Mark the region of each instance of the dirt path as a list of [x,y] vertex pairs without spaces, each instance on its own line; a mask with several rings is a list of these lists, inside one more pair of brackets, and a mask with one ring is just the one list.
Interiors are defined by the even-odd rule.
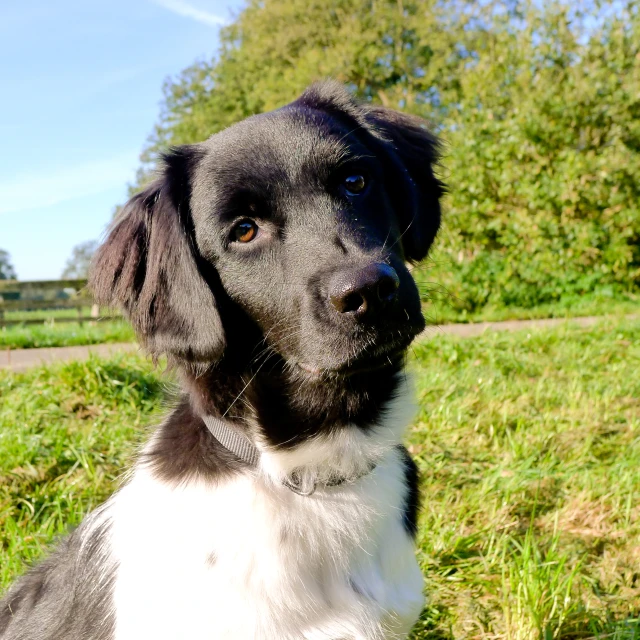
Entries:
[[[79,360],[86,360],[91,352],[102,356],[106,356],[116,353],[138,351],[138,345],[131,343],[116,343],[112,344],[32,349],[0,350],[0,369],[7,368],[16,371],[24,370],[30,367],[58,361]],[[549,328],[567,324],[572,324],[584,327],[591,326],[604,319],[600,316],[587,317],[525,320],[518,320],[499,322],[488,322],[468,324],[452,324],[428,327],[419,338],[432,338],[440,334],[455,335],[463,337],[473,337],[489,331],[511,331],[524,330],[530,328]],[[625,316],[631,319],[640,319],[640,315],[633,315]]]
[[[560,318],[504,321],[500,322],[489,322],[462,324],[452,324],[428,327],[420,337],[432,337],[440,333],[465,337],[471,337],[480,335],[488,331],[516,331],[531,328],[550,328],[567,324],[577,325],[583,327],[590,327],[604,320],[608,316],[590,316],[586,317]],[[633,314],[624,316],[628,319],[640,319],[640,315]]]
[[0,369],[7,368],[16,371],[21,371],[33,366],[60,361],[77,360],[86,360],[92,352],[102,356],[108,356],[115,353],[137,351],[139,345],[131,343],[113,343],[111,344],[103,344],[79,346],[30,349],[0,350]]

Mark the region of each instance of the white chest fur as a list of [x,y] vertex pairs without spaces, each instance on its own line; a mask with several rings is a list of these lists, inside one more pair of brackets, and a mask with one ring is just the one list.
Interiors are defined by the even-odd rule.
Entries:
[[273,489],[245,475],[211,488],[195,483],[175,489],[160,483],[144,470],[138,470],[130,483],[114,498],[111,508],[113,557],[119,564],[115,589],[116,640],[188,638],[192,640],[301,640],[318,640],[404,638],[422,609],[422,578],[415,560],[413,546],[402,525],[401,508],[405,490],[399,453],[392,450],[371,474],[352,485],[320,490],[311,497],[301,497],[285,489]]
[[[261,470],[256,475],[240,475],[215,483],[196,481],[173,487],[158,480],[149,469],[138,465],[130,482],[109,501],[108,514],[112,523],[111,553],[118,564],[114,595],[116,618],[116,640],[180,640],[384,640],[405,638],[421,612],[423,580],[415,559],[413,544],[402,523],[403,507],[407,491],[401,453],[396,446],[411,407],[403,397],[388,415],[395,420],[364,436],[357,428],[329,440],[315,442],[286,454],[270,455],[263,451]],[[298,496],[280,483],[281,475],[301,466],[318,479],[327,473],[360,471],[371,457],[377,461],[376,469],[354,482],[333,487],[320,487],[312,496]]]

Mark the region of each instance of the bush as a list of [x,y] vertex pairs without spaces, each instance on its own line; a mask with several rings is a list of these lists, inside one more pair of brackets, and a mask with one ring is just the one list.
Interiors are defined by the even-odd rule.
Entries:
[[[393,0],[251,0],[236,21],[222,32],[222,48],[216,61],[197,63],[166,84],[162,115],[144,155],[140,181],[144,183],[159,151],[170,145],[198,141],[248,115],[280,106],[295,97],[310,81],[331,75],[345,82],[361,98],[419,114],[431,120],[445,143],[442,173],[450,188],[444,226],[431,262],[422,268],[421,279],[441,283],[452,306],[463,312],[474,312],[488,305],[528,307],[597,292],[618,293],[640,291],[640,14],[634,1],[586,3],[553,2],[549,3],[410,0],[399,3]],[[434,294],[427,286],[424,297]]]
[[640,289],[640,22],[637,11],[609,19],[583,43],[566,7],[555,5],[541,13],[528,12],[525,28],[518,30],[509,22],[488,34],[478,57],[466,74],[460,74],[462,101],[447,113],[448,165],[451,187],[447,230],[442,239],[436,279],[445,284],[454,296],[454,304],[470,311],[488,304],[529,307],[599,290],[626,291]]

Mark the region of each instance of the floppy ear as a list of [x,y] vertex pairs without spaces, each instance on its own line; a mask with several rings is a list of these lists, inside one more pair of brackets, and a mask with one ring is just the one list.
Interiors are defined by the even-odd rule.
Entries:
[[402,208],[398,213],[405,257],[409,262],[417,262],[425,258],[440,226],[441,214],[440,199],[445,190],[442,182],[435,177],[433,169],[439,159],[439,144],[437,138],[429,132],[423,119],[382,107],[367,107],[365,118],[376,135],[386,141],[391,147],[395,162],[406,179],[402,189],[407,189],[407,206]]
[[191,175],[201,156],[195,147],[180,147],[166,156],[161,178],[143,191],[131,198],[117,217],[97,253],[92,266],[90,285],[99,304],[121,308],[132,324],[143,346],[153,355],[167,354],[191,362],[211,362],[219,359],[225,347],[225,338],[212,287],[217,284],[217,275],[212,265],[201,257],[195,244],[190,209]]

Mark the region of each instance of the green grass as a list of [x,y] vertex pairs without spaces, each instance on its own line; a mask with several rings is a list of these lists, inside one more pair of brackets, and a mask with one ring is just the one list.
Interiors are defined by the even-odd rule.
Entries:
[[80,521],[85,514],[105,499],[114,488],[120,475],[130,462],[136,447],[145,435],[144,427],[161,408],[163,384],[147,360],[138,355],[124,355],[108,360],[93,357],[85,362],[73,362],[34,369],[19,375],[0,370],[0,588],[27,564],[40,556],[49,541]]
[[[572,327],[461,339],[437,334],[413,348],[412,364],[421,409],[408,440],[421,469],[423,505],[418,540],[429,600],[413,640],[456,638],[552,639],[609,638],[620,640],[640,640],[640,321],[610,318],[591,330]],[[113,359],[64,364],[17,374],[0,372],[0,588],[41,554],[46,543],[110,494],[162,404],[163,384],[146,359],[131,355]]]
[[[502,307],[496,308],[488,306],[474,312],[468,312],[457,309],[445,292],[430,289],[423,272],[418,272],[417,279],[425,301],[424,312],[430,324],[461,323],[523,319],[554,318],[569,318],[581,316],[622,316],[628,314],[640,314],[640,297],[632,294],[607,295],[602,292],[578,298],[566,298],[556,303],[532,308]],[[93,325],[86,322],[81,325],[73,322],[55,323],[56,318],[77,317],[77,310],[71,309],[20,312],[6,312],[6,319],[43,319],[43,323],[35,325],[14,325],[0,329],[0,349],[8,349],[68,346],[135,341],[135,335],[127,321],[102,321]]]
[[38,325],[15,325],[0,328],[0,349],[10,349],[69,346],[121,342],[131,342],[135,340],[134,332],[125,321],[102,321],[93,325],[88,323],[79,324],[70,322],[57,324],[45,323]]
[[48,309],[26,310],[9,310],[4,312],[7,320],[17,321],[22,320],[42,320],[44,321],[54,319],[73,318],[77,318],[79,314],[86,316],[90,316],[91,312],[91,307],[81,307],[80,309],[76,308]]
[[510,306],[494,306],[488,305],[474,311],[468,311],[457,308],[454,300],[446,292],[423,281],[425,274],[418,274],[417,281],[422,294],[424,312],[430,324],[460,323],[551,318],[569,318],[585,316],[619,316],[635,314],[640,315],[640,295],[629,293],[611,293],[603,291],[582,296],[566,296],[559,301],[530,308]]
[[413,348],[421,412],[409,439],[422,472],[424,505],[420,530],[420,557],[431,597],[415,638],[640,638],[640,372],[640,321],[609,320],[590,330],[567,327],[555,330],[491,334],[479,338],[457,339],[437,335]]

